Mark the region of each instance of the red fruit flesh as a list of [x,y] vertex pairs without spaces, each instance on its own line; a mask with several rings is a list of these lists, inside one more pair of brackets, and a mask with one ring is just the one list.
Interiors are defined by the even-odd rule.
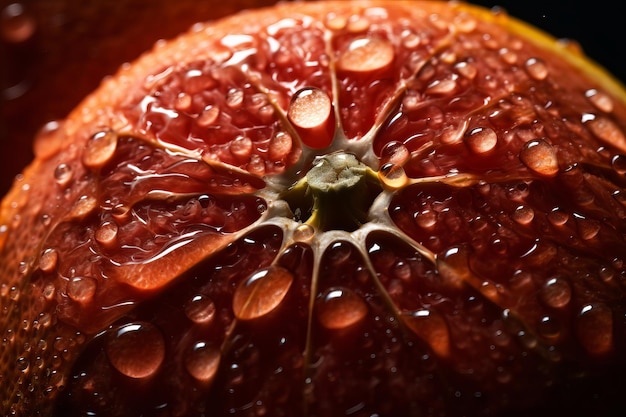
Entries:
[[163,43],[107,81],[63,122],[38,139],[38,156],[4,200],[0,219],[2,330],[1,404],[4,414],[76,416],[199,416],[203,415],[302,416],[620,415],[626,408],[620,394],[620,379],[626,369],[625,235],[626,201],[626,92],[601,70],[522,24],[503,16],[459,4],[402,2],[373,4],[339,2],[285,5],[199,26],[170,43]]

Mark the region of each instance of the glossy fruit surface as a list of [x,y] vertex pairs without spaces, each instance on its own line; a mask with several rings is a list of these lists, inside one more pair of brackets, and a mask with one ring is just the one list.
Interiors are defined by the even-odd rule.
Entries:
[[454,3],[393,2],[367,3],[338,2],[283,5],[197,26],[173,42],[164,42],[108,80],[63,121],[49,126],[35,139],[35,159],[4,200],[0,219],[2,330],[2,411],[8,415],[117,416],[283,415],[322,416],[349,415],[610,415],[624,410],[619,381],[624,370],[625,337],[626,95],[622,86],[576,51],[502,14]]

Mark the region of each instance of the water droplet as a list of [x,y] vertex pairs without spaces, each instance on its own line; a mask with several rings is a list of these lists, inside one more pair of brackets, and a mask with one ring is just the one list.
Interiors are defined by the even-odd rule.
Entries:
[[370,23],[369,19],[363,16],[355,15],[351,15],[348,21],[347,28],[349,32],[355,33],[362,32],[366,30],[370,27]]
[[212,347],[205,342],[198,342],[193,345],[190,352],[188,352],[185,358],[185,366],[190,375],[199,381],[204,382],[208,382],[212,380],[216,374],[219,367],[221,357],[219,349]]
[[403,187],[408,182],[408,178],[402,166],[391,163],[386,163],[381,166],[378,175],[379,178],[384,185],[390,188],[395,189]]
[[236,158],[240,160],[247,161],[250,157],[252,149],[252,142],[249,137],[243,136],[239,136],[231,141],[229,145],[229,150]]
[[178,94],[174,103],[174,108],[179,111],[188,111],[191,107],[192,101],[192,97],[188,94],[182,92]]
[[92,300],[95,294],[97,287],[97,283],[95,279],[90,277],[74,277],[68,282],[67,287],[67,293],[70,298],[75,301],[80,302],[88,302]]
[[626,156],[624,155],[616,155],[612,157],[611,163],[613,168],[618,174],[622,175],[626,174]]
[[576,326],[577,335],[580,342],[589,353],[595,355],[601,355],[609,353],[613,347],[613,315],[611,309],[603,304],[602,303],[585,305],[581,310],[577,319]]
[[527,225],[531,223],[534,218],[534,210],[530,207],[522,205],[516,208],[512,215],[512,219],[519,224],[523,225]]
[[244,99],[244,91],[239,88],[232,88],[227,92],[226,99],[226,105],[231,108],[234,109],[241,107],[243,103]]
[[601,226],[599,222],[593,219],[589,219],[579,218],[577,221],[578,230],[580,237],[584,240],[589,240],[595,238],[599,232],[601,228]]
[[27,373],[30,368],[30,363],[28,359],[28,358],[21,356],[17,359],[16,364],[17,370],[23,373]]
[[216,307],[213,301],[208,297],[200,294],[193,297],[184,307],[184,312],[189,319],[195,323],[200,324],[206,324],[212,322],[216,312]]
[[145,378],[154,374],[160,366],[165,356],[165,344],[163,336],[160,330],[150,323],[140,322],[126,324],[112,331],[106,345],[106,352],[110,362],[119,372],[131,378]]
[[541,300],[549,307],[558,308],[562,308],[569,304],[572,296],[571,288],[568,282],[558,277],[555,277],[548,280],[541,290],[540,295]]
[[437,213],[428,209],[426,209],[419,212],[415,215],[415,221],[417,225],[423,228],[427,229],[431,228],[436,224],[437,220]]
[[538,326],[538,330],[541,335],[542,336],[549,339],[556,339],[560,336],[561,332],[561,326],[558,320],[549,316],[545,316],[541,318]]
[[547,216],[550,223],[555,226],[559,227],[565,225],[569,219],[569,214],[557,208],[553,210]]
[[68,184],[71,180],[73,176],[73,172],[71,166],[67,165],[68,164],[60,163],[56,168],[54,172],[54,176],[55,180],[59,185],[64,186]]
[[303,142],[308,146],[316,148],[323,148],[328,146],[332,140],[332,135],[328,131],[328,124],[332,119],[331,115],[332,111],[332,102],[328,95],[322,90],[318,88],[311,87],[302,89],[296,92],[291,100],[287,114],[290,121],[299,129],[304,130],[301,134]]
[[83,219],[89,215],[97,206],[97,201],[95,197],[91,196],[83,195],[75,202],[70,214],[70,217],[77,219]]
[[318,300],[316,312],[319,321],[326,329],[341,329],[346,328],[355,324],[361,320],[367,315],[368,309],[363,299],[352,291],[346,288],[334,287],[325,291]]
[[421,42],[421,38],[416,32],[411,29],[406,29],[402,31],[401,36],[402,45],[408,49],[415,49],[419,46]]
[[291,151],[293,145],[293,141],[292,136],[285,132],[278,132],[270,139],[269,148],[269,156],[270,160],[275,161],[279,161],[285,159]]
[[62,124],[58,121],[50,121],[41,128],[34,139],[33,150],[35,157],[43,159],[47,159],[56,154],[59,150],[63,142],[64,137],[62,128]]
[[426,94],[437,95],[441,95],[453,93],[457,86],[456,79],[456,75],[452,76],[454,77],[447,78],[440,80],[436,80],[429,84],[426,90]]
[[613,111],[614,105],[613,101],[610,96],[606,94],[595,89],[590,89],[585,92],[585,95],[590,102],[598,109],[604,112],[609,113]]
[[118,226],[115,222],[107,220],[102,223],[95,233],[95,237],[96,241],[102,245],[107,247],[111,247],[117,240]]
[[403,143],[394,141],[388,143],[382,148],[381,153],[381,159],[386,162],[402,166],[408,161],[410,157],[410,153],[407,147]]
[[479,154],[486,153],[494,149],[497,144],[497,135],[493,129],[489,128],[479,128],[472,129],[465,137],[465,142],[469,149],[474,153]]
[[526,61],[525,66],[526,71],[530,77],[536,80],[543,80],[547,77],[549,72],[548,68],[546,64],[543,60],[536,58],[531,58]]
[[393,267],[393,273],[396,278],[406,281],[410,279],[412,274],[411,272],[411,268],[409,264],[403,261],[398,261]]
[[265,315],[271,312],[278,307],[285,297],[294,279],[293,274],[287,270],[278,266],[273,265],[254,273],[239,285],[236,290],[233,299],[233,310],[236,317],[242,320],[251,320]]
[[343,14],[329,13],[325,18],[324,22],[326,27],[331,30],[338,31],[346,27],[348,20]]
[[94,169],[100,168],[106,164],[113,156],[117,147],[118,138],[117,133],[110,129],[105,129],[94,134],[90,137],[86,144],[84,153],[82,158],[83,164],[89,168]]
[[196,123],[201,127],[208,127],[214,125],[218,118],[220,114],[219,107],[208,105],[197,118]]
[[475,30],[477,23],[476,19],[472,15],[468,13],[460,13],[459,15],[455,16],[453,22],[457,30],[461,31],[459,32],[469,33]]
[[402,317],[407,326],[421,339],[429,345],[436,355],[443,357],[447,357],[450,353],[450,335],[448,326],[444,317],[437,312],[425,309],[421,309],[413,312],[403,314]]
[[622,149],[626,149],[626,137],[624,133],[617,124],[608,118],[601,116],[592,117],[586,120],[586,124],[594,135],[599,139],[605,142],[605,143],[620,147]]
[[512,65],[516,64],[518,57],[516,52],[511,50],[507,48],[502,48],[499,52],[500,57],[501,57],[504,62],[510,65]]
[[41,256],[39,262],[39,268],[45,273],[49,273],[54,271],[57,265],[58,261],[58,253],[55,249],[49,248],[44,251]]
[[328,260],[332,266],[337,266],[343,263],[348,260],[352,253],[352,246],[345,242],[334,242],[330,247],[327,252]]
[[348,47],[339,57],[337,65],[340,70],[352,72],[368,72],[380,70],[386,67],[392,63],[394,59],[395,53],[393,46],[389,41],[384,39],[371,37],[364,37],[353,40]]
[[543,139],[536,139],[526,143],[520,152],[520,159],[524,165],[534,172],[543,176],[553,176],[557,174],[559,170],[559,166],[557,152],[555,148]]
[[33,17],[27,13],[22,4],[16,2],[7,5],[2,11],[0,18],[0,33],[3,40],[9,43],[21,43],[26,41],[32,37],[36,28],[36,23]]
[[461,62],[457,64],[456,63],[455,68],[459,74],[466,78],[470,80],[474,79],[476,76],[478,71],[475,65],[471,63],[465,62]]
[[298,242],[308,242],[314,237],[315,233],[315,228],[310,225],[306,224],[301,224],[294,230],[293,239]]

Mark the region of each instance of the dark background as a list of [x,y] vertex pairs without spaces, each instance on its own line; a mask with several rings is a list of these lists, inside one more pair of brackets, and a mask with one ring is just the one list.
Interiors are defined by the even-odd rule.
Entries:
[[[121,63],[131,61],[161,38],[169,39],[186,30],[197,21],[218,18],[244,8],[265,6],[276,0],[21,0],[17,8],[15,0],[0,0],[0,196],[5,193],[16,175],[32,159],[31,142],[36,131],[48,121],[63,118],[84,96],[97,87],[103,76],[114,73]],[[617,2],[600,1],[580,2],[540,2],[512,0],[490,1],[476,1],[475,3],[491,8],[497,6],[507,11],[509,15],[528,21],[557,37],[576,40],[587,55],[607,68],[626,83],[626,65],[624,61],[626,34],[626,21]]]

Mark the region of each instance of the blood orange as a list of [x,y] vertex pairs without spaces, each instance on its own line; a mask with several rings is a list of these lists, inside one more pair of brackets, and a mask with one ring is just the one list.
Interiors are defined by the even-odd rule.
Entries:
[[504,15],[457,3],[384,2],[376,3],[335,2],[283,5],[198,26],[173,42],[164,42],[107,81],[64,120],[35,139],[35,158],[4,200],[0,219],[2,330],[2,411],[10,415],[108,416],[295,415],[311,416],[376,415],[608,415],[625,411],[619,382],[624,372],[625,335],[626,93],[619,83],[575,51]]

